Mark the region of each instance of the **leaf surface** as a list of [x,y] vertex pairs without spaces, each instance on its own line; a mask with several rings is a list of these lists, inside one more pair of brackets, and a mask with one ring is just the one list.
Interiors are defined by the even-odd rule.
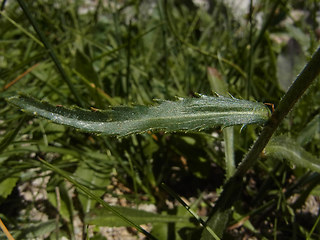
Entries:
[[46,102],[37,100],[23,95],[19,95],[6,99],[11,103],[19,107],[26,112],[43,117],[57,123],[74,127],[83,131],[98,133],[109,135],[123,136],[150,131],[157,131],[162,130],[167,132],[180,131],[188,131],[201,130],[217,126],[221,126],[226,127],[236,125],[263,124],[268,118],[270,114],[269,110],[265,105],[261,103],[220,96],[218,97],[213,97],[201,95],[197,98],[192,98],[180,99],[176,101],[167,101],[159,100],[157,105],[149,106],[124,106],[110,107],[105,110],[87,110],[76,107],[71,108],[67,108],[59,106],[54,106]]
[[315,156],[308,152],[302,147],[294,140],[288,137],[284,136],[279,136],[272,139],[269,143],[265,149],[265,153],[267,156],[279,159],[285,159],[296,165],[300,167],[307,168],[320,173],[320,159],[316,158]]
[[[96,169],[92,167],[89,163],[85,161],[81,161],[78,166],[76,171],[75,171],[74,175],[79,178],[84,185],[90,188],[92,192],[98,196],[102,196],[105,192],[104,188],[110,184],[110,174],[104,169]],[[82,206],[84,213],[88,213],[90,209],[93,208],[96,203],[97,202],[90,198],[86,195],[81,192],[79,192],[79,200]]]
[[[185,217],[172,215],[163,215],[132,208],[116,206],[113,206],[114,209],[123,215],[129,218],[137,224],[142,225],[140,224],[155,223],[182,222],[184,223],[189,222],[189,217]],[[110,211],[106,209],[95,209],[85,215],[85,223],[87,224],[101,226],[119,227],[120,226],[129,226],[128,224],[117,216],[116,216]]]

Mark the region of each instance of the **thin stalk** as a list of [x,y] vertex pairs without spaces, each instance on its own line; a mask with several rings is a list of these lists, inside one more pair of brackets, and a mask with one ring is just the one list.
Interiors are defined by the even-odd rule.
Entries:
[[131,65],[131,36],[132,24],[130,19],[128,29],[128,40],[127,49],[127,53],[126,64],[127,62],[126,71],[126,83],[125,90],[126,94],[127,102],[129,101],[129,87],[130,83]]
[[71,81],[64,70],[60,62],[60,61],[55,53],[53,48],[50,43],[45,36],[38,25],[35,19],[33,18],[29,9],[23,0],[17,0],[24,13],[27,17],[29,21],[38,35],[43,44],[48,51],[49,54],[56,66],[58,71],[63,79],[67,84],[72,94],[73,94],[77,101],[79,105],[83,107],[84,106],[80,98]]
[[79,189],[88,196],[93,199],[100,203],[103,207],[110,211],[116,216],[120,218],[131,226],[135,228],[140,232],[144,234],[147,238],[156,240],[156,238],[148,232],[123,215],[117,211],[107,203],[88,189],[88,188],[78,182],[72,177],[71,178],[70,174],[60,169],[49,163],[43,159],[39,158],[39,160],[44,166],[50,170],[51,170],[63,177],[78,188]]
[[295,210],[296,209],[298,209],[302,207],[306,201],[308,197],[312,191],[319,183],[320,179],[320,175],[318,173],[315,178],[311,181],[308,184],[305,190],[301,192],[301,194],[291,207]]
[[267,29],[274,17],[274,15],[278,6],[282,1],[278,0],[280,1],[275,1],[273,5],[269,15],[268,16],[261,29],[258,36],[254,42],[252,48],[253,52],[254,52],[261,41]]
[[6,1],[7,0],[3,0],[1,6],[0,10],[3,11],[5,7]]
[[308,234],[306,238],[307,240],[311,240],[312,238],[311,237],[314,231],[318,225],[320,220],[320,212],[319,210],[317,220],[315,222],[311,230]]
[[137,182],[137,178],[139,178],[139,175],[138,177],[134,168],[134,164],[132,160],[131,155],[126,151],[125,150],[125,155],[127,158],[129,163],[130,171],[130,176],[132,176],[132,180],[133,184],[134,193],[138,193]]
[[245,157],[238,169],[236,173],[237,176],[243,176],[246,172],[253,164],[257,160],[259,155],[267,144],[279,125],[286,116],[292,109],[295,104],[302,96],[306,90],[313,82],[316,78],[320,72],[320,46],[314,54],[309,62],[298,76],[280,102],[278,106],[266,124],[261,133],[261,134],[250,151]]
[[311,59],[307,64],[291,86],[280,102],[279,105],[265,125],[260,135],[249,152],[245,157],[240,165],[237,170],[234,176],[227,182],[221,195],[214,209],[213,213],[220,208],[226,209],[231,207],[235,200],[235,192],[239,186],[239,181],[242,182],[242,177],[247,173],[248,169],[252,167],[258,159],[260,154],[269,141],[279,125],[296,103],[302,96],[307,89],[313,83],[320,72],[320,46],[314,54]]
[[190,208],[175,192],[165,184],[163,183],[161,183],[161,187],[173,197],[178,200],[181,205],[184,206],[187,211],[203,226],[211,235],[215,240],[220,240],[220,239],[213,230],[213,229],[208,226],[207,225],[205,221]]
[[215,54],[205,51],[193,45],[188,42],[183,38],[179,36],[179,35],[175,30],[171,21],[168,10],[167,4],[167,0],[165,0],[163,5],[166,21],[169,28],[171,32],[178,41],[185,45],[189,48],[200,53],[201,54],[205,56],[207,56],[222,62],[229,65],[239,72],[244,79],[248,78],[247,77],[246,73],[242,70],[240,66],[237,65],[231,61]]
[[[115,4],[112,4],[112,1],[108,1],[108,6],[111,11],[113,21],[114,31],[114,35],[116,42],[118,48],[123,49],[119,47],[123,45],[121,34],[121,31],[119,19],[119,15],[120,9],[117,3],[116,2],[118,1],[114,1]],[[117,66],[117,77],[116,77],[121,83],[120,82],[121,87],[121,91],[120,89],[121,95],[125,93],[125,98],[124,98],[128,103],[129,95],[128,97],[129,89],[126,89],[126,80],[123,76],[123,68],[124,70],[123,62],[122,60],[126,58],[125,54],[125,50],[120,50],[122,51],[117,51],[117,56],[116,58],[118,63]]]
[[253,73],[253,69],[254,53],[252,44],[253,34],[253,20],[252,22],[253,14],[253,4],[252,0],[250,0],[249,11],[249,23],[250,27],[249,32],[249,42],[248,40],[249,50],[248,64],[247,77],[248,75],[246,82],[246,99],[249,99],[249,96],[251,96],[252,78]]
[[25,29],[24,27],[19,24],[11,18],[8,16],[7,16],[5,12],[0,12],[0,16],[1,15],[5,18],[16,27],[29,37],[38,44],[42,47],[44,47],[44,44],[40,41],[32,34],[26,30]]
[[55,189],[56,198],[57,206],[56,223],[56,229],[55,227],[56,236],[56,240],[60,239],[59,238],[60,233],[59,229],[60,213],[59,215],[61,208],[61,199],[60,194],[59,187],[56,186]]
[[111,96],[104,92],[104,90],[98,87],[93,83],[91,82],[84,76],[75,69],[73,67],[72,72],[74,73],[78,76],[80,80],[81,80],[88,86],[93,90],[95,90],[100,96],[104,98],[108,101],[110,105],[114,106],[115,105],[119,105],[118,101],[111,97]]
[[3,90],[6,90],[12,86],[25,76],[30,73],[33,69],[39,65],[39,63],[37,63],[35,64],[29,68],[24,72],[17,77],[13,80],[11,81],[3,87]]
[[[110,55],[119,51],[124,48],[126,48],[129,43],[127,42],[121,45],[118,45],[117,48],[114,48],[105,52],[104,52],[96,57],[95,57],[91,60],[94,62],[99,60],[105,57],[106,56]],[[146,35],[157,29],[159,27],[165,23],[160,23],[140,34],[135,37],[132,37],[131,35],[131,44],[133,44]],[[85,40],[89,41],[88,39]],[[80,36],[83,37],[85,36]]]
[[235,169],[234,152],[234,128],[232,127],[228,127],[224,129],[223,128],[223,133],[225,144],[225,152],[226,170],[226,179],[228,179],[232,177],[234,173],[236,168]]
[[[164,66],[164,76],[165,90],[165,94],[167,98],[169,97],[168,84],[168,59],[167,40],[167,31],[166,24],[163,24],[162,27],[162,43],[163,53],[164,60],[163,58]],[[163,6],[160,0],[157,1],[159,14],[162,22],[166,22],[166,17],[165,19],[163,12],[166,10],[163,10]]]
[[12,143],[23,125],[28,118],[27,116],[23,116],[18,124],[18,126],[14,129],[12,130],[7,132],[5,136],[3,136],[0,142],[0,153],[1,153]]
[[[227,180],[232,177],[235,171],[236,167],[235,168],[234,151],[234,127],[230,126],[232,127],[229,127],[223,128],[223,135],[225,146],[225,162],[226,180]],[[224,96],[230,96],[228,93],[228,89],[226,81],[223,80],[225,79],[219,79],[221,78],[214,77],[214,73],[213,72],[212,73],[210,68],[208,68],[208,76],[209,82],[211,86],[211,91],[221,95]]]
[[[299,179],[297,183],[290,185],[284,193],[284,195],[283,199],[288,199],[295,193],[297,189],[301,189],[314,183],[315,182],[319,182],[319,178],[320,176],[318,173],[314,173],[311,175],[308,174],[303,176]],[[259,208],[264,209],[266,210],[259,215],[264,216],[266,216],[276,209],[278,203],[276,198],[274,198],[268,202],[267,205],[262,205],[267,207]],[[296,209],[296,202],[300,200],[298,199],[295,203],[291,205],[291,208]],[[252,202],[259,201],[261,201],[259,199]],[[251,216],[254,214],[247,214]],[[255,209],[253,212],[256,213]],[[278,184],[277,185],[279,188]]]

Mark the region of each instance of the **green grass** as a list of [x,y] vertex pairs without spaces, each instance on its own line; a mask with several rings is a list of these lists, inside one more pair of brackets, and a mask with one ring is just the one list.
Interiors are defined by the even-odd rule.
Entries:
[[[236,17],[231,9],[219,0],[210,11],[190,5],[183,1],[99,1],[89,12],[83,13],[84,1],[75,1],[70,4],[60,1],[20,1],[6,3],[0,17],[0,99],[0,217],[15,239],[59,239],[64,236],[70,239],[107,239],[99,232],[99,227],[128,227],[133,239],[144,236],[153,239],[238,239],[253,237],[260,239],[318,239],[320,234],[318,223],[320,125],[319,82],[316,75],[320,72],[316,14],[320,4],[315,1],[259,1],[246,16]],[[197,94],[209,95],[208,101],[215,101],[214,92],[229,98],[231,105],[226,106],[226,123],[231,122],[234,103],[247,103],[262,109],[266,108],[262,103],[273,103],[276,109],[264,127],[268,112],[259,112],[264,120],[254,121],[262,125],[233,126],[224,129],[218,126],[232,125],[205,119],[207,108]],[[133,113],[139,128],[132,131],[129,125],[121,126],[121,138],[83,132],[83,126],[68,124],[81,130],[54,123],[50,112],[57,111],[63,115],[80,111],[85,119],[100,118],[99,109],[106,109],[105,115],[120,105],[128,106],[112,112],[112,118],[124,125]],[[46,101],[49,105],[28,99],[23,112],[6,101],[19,94]],[[31,104],[45,108],[49,121],[26,114]],[[179,113],[195,114],[196,125],[180,122]],[[143,204],[155,205],[156,213],[149,213],[136,208]],[[170,114],[164,123],[154,117]],[[296,10],[304,10],[308,15],[299,16]],[[169,100],[164,103],[154,103],[154,99]],[[118,130],[113,128],[111,135],[119,135]],[[292,88],[287,89],[301,71]],[[216,109],[220,103],[209,102]],[[193,110],[194,103],[203,105]],[[262,15],[261,23],[256,19]],[[0,238],[6,238],[1,231]],[[179,101],[175,97],[187,99]],[[72,118],[79,119],[76,113]]]

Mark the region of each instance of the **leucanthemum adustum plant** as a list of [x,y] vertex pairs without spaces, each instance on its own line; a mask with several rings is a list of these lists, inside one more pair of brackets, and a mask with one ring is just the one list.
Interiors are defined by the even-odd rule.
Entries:
[[[303,220],[303,204],[308,201],[307,197],[317,195],[319,160],[317,155],[319,138],[318,84],[311,86],[319,71],[319,50],[311,57],[318,42],[308,35],[303,21],[293,25],[280,23],[282,17],[290,15],[291,1],[260,1],[259,8],[251,8],[245,25],[235,18],[223,0],[205,10],[195,7],[191,1],[159,1],[155,4],[145,1],[120,1],[115,4],[101,1],[91,13],[80,13],[81,4],[64,5],[53,1],[34,1],[28,4],[24,1],[17,1],[1,11],[1,44],[5,44],[0,81],[4,83],[0,96],[5,100],[1,102],[0,183],[0,217],[16,239],[55,237],[79,238],[79,218],[83,238],[101,237],[97,226],[132,227],[151,239],[206,239],[241,238],[252,236],[259,239],[279,239],[283,237],[317,239],[318,233],[316,210],[309,210],[308,221]],[[288,91],[287,90],[297,72],[291,71],[298,58],[302,63],[309,62]],[[152,213],[133,208],[142,203],[153,203],[159,213]],[[288,50],[274,42],[284,39],[278,31],[295,39],[288,42]],[[262,25],[255,27],[254,15],[264,12]],[[270,112],[264,102],[275,103],[275,111]],[[301,100],[301,95],[308,88],[308,94]],[[36,210],[45,216],[39,220]],[[310,14],[308,22],[317,15]],[[210,96],[213,91],[221,95]],[[316,13],[311,7],[307,12]],[[109,205],[116,200],[116,206]]]

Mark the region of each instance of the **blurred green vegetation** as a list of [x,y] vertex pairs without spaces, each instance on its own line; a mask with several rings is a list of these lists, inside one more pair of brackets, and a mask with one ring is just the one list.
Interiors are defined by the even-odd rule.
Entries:
[[[216,86],[222,82],[232,96],[277,105],[295,77],[319,44],[319,2],[315,0],[300,1],[286,0],[278,1],[260,0],[240,15],[224,1],[211,0],[206,8],[189,1],[168,0],[88,1],[22,1],[29,10],[23,10],[17,1],[3,1],[0,22],[0,217],[15,239],[60,239],[64,236],[69,239],[105,239],[98,226],[128,226],[120,220],[110,217],[97,202],[53,170],[49,170],[39,159],[45,160],[107,202],[117,205],[121,212],[138,224],[147,223],[152,235],[159,239],[200,239],[202,227],[174,196],[160,186],[162,182],[187,202],[190,208],[206,221],[225,181],[225,140],[219,127],[202,132],[172,133],[148,133],[119,138],[86,134],[64,126],[28,116],[3,100],[8,96],[20,92],[58,105],[103,108],[112,105],[152,104],[153,99],[173,99],[177,97],[193,97],[197,93],[209,95],[220,91]],[[270,146],[244,178],[244,187],[234,194],[237,199],[225,229],[220,229],[223,239],[242,239],[248,237],[255,239],[319,239],[319,192],[320,106],[320,89],[318,81],[308,91],[281,125],[276,134],[285,139]],[[234,157],[237,166],[257,137],[262,127],[248,126],[240,132],[240,127],[234,127]],[[149,204],[155,207],[157,213],[151,214],[133,209],[142,204]],[[30,12],[43,39],[38,34],[25,12]],[[271,152],[282,143],[285,148],[281,155]],[[132,229],[128,228],[132,238],[143,238]],[[297,164],[297,161],[309,161],[313,164]]]

